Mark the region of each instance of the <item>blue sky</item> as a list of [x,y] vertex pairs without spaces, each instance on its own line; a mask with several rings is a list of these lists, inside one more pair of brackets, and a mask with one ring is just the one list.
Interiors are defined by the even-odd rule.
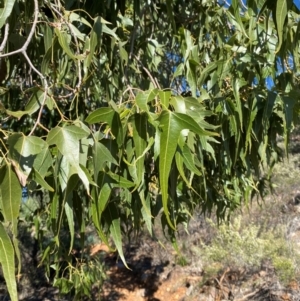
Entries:
[[[294,0],[294,4],[298,7],[299,10],[300,8],[300,0]],[[231,0],[219,0],[219,3],[227,3],[231,4]],[[243,3],[246,4],[247,2],[247,0],[243,0]]]
[[[180,60],[179,56],[172,54],[168,54],[167,57],[175,62],[175,66],[173,68],[173,72],[175,72],[176,68],[176,64],[179,64]],[[277,58],[276,65],[277,71],[277,75],[283,72],[285,68],[283,68],[283,65],[280,59],[281,58]],[[274,83],[273,79],[270,76],[266,78],[265,83],[268,90],[270,90],[274,87]],[[177,81],[181,83],[181,90],[184,91],[189,90],[188,85],[188,84],[185,78],[181,78]],[[231,4],[231,0],[219,0],[220,4],[224,3],[226,7],[229,4]],[[288,61],[290,68],[293,68],[293,59],[291,55],[288,60]],[[300,11],[300,0],[294,0],[294,3],[298,8]],[[248,0],[242,0],[245,5],[246,5],[247,1]],[[254,79],[254,83],[255,85],[255,81]]]

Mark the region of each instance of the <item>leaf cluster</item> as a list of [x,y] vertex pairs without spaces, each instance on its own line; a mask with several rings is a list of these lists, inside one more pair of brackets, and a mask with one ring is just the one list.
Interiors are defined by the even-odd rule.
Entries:
[[[299,64],[299,10],[287,1],[277,0],[275,8],[266,1],[250,0],[245,9],[238,0],[233,0],[228,9],[215,1],[97,1],[35,1],[7,0],[0,10],[0,23],[2,42],[0,46],[0,74],[3,79],[1,88],[0,173],[1,252],[0,259],[12,300],[16,300],[16,284],[14,276],[14,248],[18,261],[18,224],[22,187],[27,186],[31,194],[35,190],[45,190],[49,196],[43,223],[52,233],[52,239],[43,250],[43,262],[52,254],[69,256],[78,235],[83,242],[87,226],[92,224],[101,240],[118,253],[126,265],[122,245],[123,235],[137,232],[145,226],[151,235],[154,221],[158,216],[176,248],[175,233],[178,223],[187,224],[196,207],[208,214],[216,209],[218,218],[224,219],[244,203],[248,203],[254,195],[265,195],[273,164],[280,159],[281,151],[277,144],[277,136],[283,134],[286,146],[299,110],[298,68]],[[62,252],[61,232],[67,228],[70,234],[66,252]],[[60,264],[56,261],[57,282],[66,283],[59,275]],[[270,77],[274,83],[272,89],[265,86]],[[292,54],[293,66],[285,64]],[[183,90],[190,91],[190,95],[180,95]],[[282,73],[278,69],[278,61],[282,62]],[[11,237],[6,234],[6,227],[10,227]]]

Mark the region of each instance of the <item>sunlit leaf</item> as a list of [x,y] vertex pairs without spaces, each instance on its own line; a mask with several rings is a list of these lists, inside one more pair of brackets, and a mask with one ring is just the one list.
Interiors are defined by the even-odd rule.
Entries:
[[70,125],[72,126],[60,127],[56,127],[51,130],[48,135],[46,140],[49,145],[55,144],[63,155],[67,157],[69,161],[75,164],[79,164],[79,140],[85,137],[87,137],[87,133],[82,129],[76,126]]
[[158,92],[157,88],[152,90],[150,90],[143,92],[139,92],[136,97],[135,100],[138,107],[142,110],[146,112],[148,112],[149,111],[148,104],[151,101],[155,98]]
[[287,9],[288,3],[287,5],[288,0],[277,0],[276,3],[276,24],[278,36],[278,43],[276,51],[278,52],[280,50],[282,43],[283,39],[283,35],[284,25],[286,19],[287,13]]

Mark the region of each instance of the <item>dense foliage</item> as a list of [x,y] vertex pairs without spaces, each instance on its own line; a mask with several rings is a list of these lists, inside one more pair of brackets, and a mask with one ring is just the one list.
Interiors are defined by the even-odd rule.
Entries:
[[[62,288],[73,287],[72,279],[62,280],[60,270],[63,259],[68,261],[78,235],[83,243],[87,225],[93,225],[102,241],[118,250],[123,262],[122,235],[131,231],[136,232],[145,225],[150,233],[156,216],[161,217],[162,224],[176,246],[174,238],[177,224],[186,224],[196,207],[207,213],[216,209],[218,217],[222,219],[256,195],[265,195],[272,167],[282,154],[277,145],[277,135],[283,135],[287,146],[289,134],[298,115],[299,25],[299,9],[289,0],[248,0],[246,6],[242,1],[234,0],[226,7],[216,0],[115,1],[5,0],[0,12],[1,43],[0,48],[1,111],[0,228],[0,261],[12,300],[17,300],[15,273],[15,253],[20,261],[18,246],[18,227],[23,186],[28,188],[30,194],[42,189],[44,201],[31,218],[43,253],[42,260],[46,266],[56,266],[55,284]],[[61,240],[61,232],[69,228],[70,244],[66,247]],[[274,81],[270,88],[265,81]]]

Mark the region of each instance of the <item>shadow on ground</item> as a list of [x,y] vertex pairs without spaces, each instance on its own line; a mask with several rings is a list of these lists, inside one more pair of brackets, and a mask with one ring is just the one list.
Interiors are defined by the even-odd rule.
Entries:
[[140,297],[147,301],[161,301],[153,296],[158,289],[160,284],[160,276],[169,264],[168,260],[164,262],[154,262],[153,258],[149,252],[149,256],[145,255],[141,255],[137,256],[138,252],[138,246],[130,248],[129,252],[126,254],[126,258],[129,269],[125,267],[121,260],[113,256],[106,259],[107,263],[110,268],[108,274],[108,279],[105,284],[103,295],[101,300],[108,301],[117,301],[125,297],[124,293],[132,292],[137,298]]

